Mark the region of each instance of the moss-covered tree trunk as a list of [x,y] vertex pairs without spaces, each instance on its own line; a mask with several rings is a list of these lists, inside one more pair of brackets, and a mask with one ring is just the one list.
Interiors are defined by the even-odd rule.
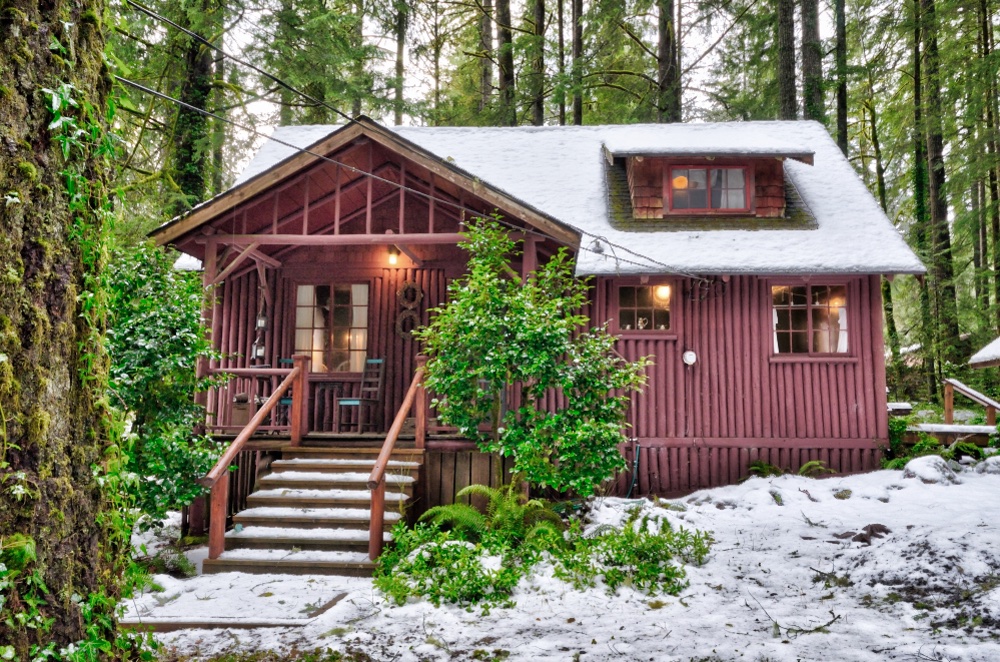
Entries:
[[[94,249],[102,224],[99,208],[107,174],[90,149],[72,148],[67,159],[53,138],[50,90],[61,90],[78,105],[63,106],[63,113],[79,118],[80,126],[100,126],[111,79],[103,63],[105,0],[5,0],[0,15],[0,415],[0,541],[8,586],[0,581],[0,650],[27,661],[32,645],[60,647],[84,639],[87,624],[94,626],[93,637],[113,640],[117,553],[107,547],[108,506],[92,470],[105,462],[108,438],[103,396],[107,363],[100,350],[100,318],[89,295],[100,260]],[[79,173],[78,198],[71,200],[64,171]],[[92,595],[105,595],[93,611],[87,604]]]

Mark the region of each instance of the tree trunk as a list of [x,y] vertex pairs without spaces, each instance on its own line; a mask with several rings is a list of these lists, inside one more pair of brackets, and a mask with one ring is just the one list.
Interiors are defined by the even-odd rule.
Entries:
[[357,0],[356,4],[355,21],[353,26],[352,43],[355,53],[354,60],[351,65],[352,71],[352,116],[356,117],[362,114],[362,80],[364,76],[364,58],[360,56],[364,45],[363,25],[365,13],[364,8],[364,0]]
[[[901,345],[894,312],[892,288],[889,279],[882,277],[881,286],[887,343],[890,350],[890,383],[898,388],[902,381]],[[869,91],[870,99],[869,112],[870,132],[873,154],[875,162],[876,186],[879,204],[884,212],[888,213],[887,187],[885,173],[885,169],[878,129],[878,117],[875,104],[873,83],[869,75]]]
[[938,338],[941,349],[941,359],[956,365],[961,362],[957,301],[949,223],[944,154],[943,117],[940,83],[935,0],[921,0],[923,45],[926,69],[925,86],[925,127],[929,176],[929,193],[931,229],[930,235],[932,252],[931,269],[934,281],[939,328]]
[[778,46],[777,75],[779,94],[779,119],[786,120],[797,120],[797,104],[796,97],[794,15],[795,0],[777,0],[777,42]]
[[[913,98],[914,120],[913,140],[914,152],[913,166],[914,194],[914,222],[913,226],[914,242],[918,253],[925,262],[929,261],[931,252],[928,238],[930,222],[928,216],[927,203],[928,187],[926,147],[922,106],[921,25],[920,0],[912,0],[914,30],[912,47],[913,73]],[[920,338],[924,369],[929,398],[936,400],[938,396],[936,373],[935,342],[936,337],[929,285],[926,278],[920,281]]]
[[533,7],[533,33],[534,37],[532,46],[531,69],[532,73],[531,92],[532,124],[541,127],[544,123],[545,55],[545,0],[534,0]]
[[[211,161],[211,127],[208,117],[201,113],[178,106],[174,133],[174,150],[169,173],[182,194],[172,204],[172,214],[179,215],[205,199]],[[213,86],[213,59],[211,50],[193,38],[180,34],[179,38],[184,54],[184,77],[178,97],[184,103],[199,109],[208,109]],[[198,24],[189,20],[186,12],[180,23],[198,34],[204,27],[211,24],[211,16],[215,10],[213,0],[201,0]]]
[[681,122],[681,113],[679,71],[677,66],[676,37],[673,0],[657,0],[658,12],[658,49],[657,53],[658,77],[657,120],[662,123]]
[[845,0],[834,0],[835,24],[836,28],[835,63],[837,83],[836,94],[836,137],[838,145],[846,157],[848,153],[848,125],[847,118],[848,104],[846,23]]
[[396,51],[395,56],[394,101],[394,124],[398,126],[402,124],[404,104],[403,90],[404,86],[404,66],[405,40],[407,28],[408,9],[406,4],[402,2],[397,2],[395,22]]
[[481,112],[487,110],[490,106],[493,90],[493,22],[492,17],[493,5],[492,0],[483,0],[479,26],[480,72],[480,97],[479,108]]
[[[991,165],[987,177],[988,190],[984,190],[984,206],[988,208],[992,241],[992,255],[995,327],[996,331],[1000,334],[1000,183],[998,183],[998,147],[996,136],[999,128],[997,124],[997,87],[995,78],[990,78],[987,83],[987,97],[985,105],[988,161]],[[993,45],[992,23],[988,0],[980,0],[979,9],[980,31],[980,40],[983,62],[989,61],[992,57]],[[985,195],[988,191],[988,203]],[[984,257],[984,264],[988,261]]]
[[[214,119],[213,124],[212,157],[212,181],[211,194],[215,195],[222,192],[224,183],[225,166],[223,149],[227,131],[227,123],[221,119]],[[223,118],[227,116],[225,90],[225,57],[219,53],[214,53],[214,66],[215,80],[213,94],[213,113]],[[215,43],[217,48],[222,49],[223,45],[222,31],[220,28]],[[220,16],[218,23],[220,27],[223,23],[224,17]]]
[[803,113],[805,118],[822,122],[825,121],[825,114],[823,92],[822,59],[823,51],[819,31],[819,17],[818,0],[801,0],[802,34]]
[[[558,48],[557,59],[558,75],[561,82],[565,80],[565,41],[564,0],[557,0],[558,34]],[[559,125],[562,126],[566,124],[566,96],[564,91],[559,95],[558,102]]]
[[513,47],[510,0],[496,0],[498,43],[500,125],[517,126],[517,115],[515,103],[515,89]]
[[979,331],[985,331],[991,327],[989,311],[989,281],[985,259],[988,253],[988,248],[986,242],[986,228],[985,209],[983,203],[984,186],[982,180],[977,180],[971,183],[969,192],[970,202],[970,213],[974,222],[975,234],[973,242],[974,287]]
[[583,86],[582,81],[583,33],[582,0],[572,0],[572,28],[573,32],[572,43],[572,71],[573,107],[573,125],[583,125]]
[[[10,0],[4,3],[0,61],[0,129],[4,137],[0,158],[0,179],[5,200],[0,218],[0,262],[6,275],[0,281],[0,422],[0,563],[15,571],[0,600],[0,647],[7,659],[32,660],[31,646],[60,648],[83,639],[115,641],[115,610],[128,537],[121,527],[115,529],[111,503],[91,469],[106,470],[117,456],[110,451],[109,413],[106,406],[108,363],[101,344],[105,318],[99,291],[109,168],[92,145],[90,131],[103,135],[110,75],[105,66],[102,21],[107,11],[103,0],[79,0],[56,3]],[[63,103],[59,112],[77,123],[54,128],[51,99],[45,88],[75,101],[76,107]],[[83,130],[81,149],[73,148],[66,159],[54,139],[57,133],[68,136],[76,129]],[[86,616],[81,608],[93,597],[93,612]],[[38,619],[18,620],[30,616],[36,599]],[[122,659],[122,651],[114,650],[106,659]],[[78,194],[70,196],[70,181]],[[33,544],[34,558],[26,554]]]

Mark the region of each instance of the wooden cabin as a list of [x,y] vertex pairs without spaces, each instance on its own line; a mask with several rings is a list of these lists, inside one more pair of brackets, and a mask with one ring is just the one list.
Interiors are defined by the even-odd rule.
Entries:
[[[213,504],[239,523],[242,509],[263,510],[255,495],[273,485],[308,491],[312,484],[303,467],[372,467],[349,462],[383,451],[367,484],[385,489],[386,462],[413,474],[396,498],[414,500],[420,509],[451,500],[457,488],[490,478],[490,459],[437,426],[415,377],[420,348],[409,333],[445,300],[447,284],[466,269],[459,233],[469,217],[498,213],[524,243],[523,259],[512,267],[526,273],[565,245],[575,254],[577,274],[594,284],[587,314],[619,335],[618,349],[626,358],[652,357],[647,387],[629,409],[628,471],[617,482],[622,493],[631,485],[634,454],[640,454],[633,494],[675,495],[739,480],[756,459],[791,470],[815,459],[844,474],[876,468],[888,435],[880,277],[923,273],[923,268],[820,124],[809,122],[755,122],[727,124],[489,128],[384,127],[363,117],[346,126],[278,127],[231,189],[154,232],[155,239],[203,262],[204,281],[217,295],[204,313],[215,345],[226,358],[201,369],[233,376],[207,399],[207,426],[223,439],[245,437],[223,461],[246,456],[227,493],[213,489]],[[250,543],[214,533],[215,556],[225,547],[279,544],[263,535]],[[383,381],[377,392],[364,391],[364,369],[374,358]],[[383,539],[372,533],[365,543],[376,555]],[[369,395],[375,406],[340,405]],[[374,520],[363,525],[377,532],[388,522]]]

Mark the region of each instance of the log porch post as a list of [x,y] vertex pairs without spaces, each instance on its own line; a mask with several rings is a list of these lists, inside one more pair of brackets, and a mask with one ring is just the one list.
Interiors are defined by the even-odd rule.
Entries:
[[291,437],[291,443],[293,447],[300,446],[303,436],[308,433],[308,423],[307,416],[308,410],[307,403],[309,398],[308,387],[308,378],[310,367],[310,355],[297,354],[292,356],[293,362],[293,369],[299,369],[298,374],[292,388],[292,399],[290,415]]
[[225,537],[230,477],[228,470],[212,485],[210,500],[209,558],[215,560],[225,551]]
[[[415,448],[423,450],[425,446],[428,416],[428,410],[426,389],[424,385],[424,375],[422,375],[420,384],[416,392],[415,406],[416,410],[415,417]],[[424,371],[428,360],[426,355],[421,354],[416,357],[417,371]]]

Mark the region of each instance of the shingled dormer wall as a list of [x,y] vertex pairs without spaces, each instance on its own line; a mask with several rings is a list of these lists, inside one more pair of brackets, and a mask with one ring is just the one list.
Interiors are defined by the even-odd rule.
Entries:
[[[676,157],[671,158],[633,156],[626,158],[626,169],[634,219],[657,219],[668,218],[672,215],[665,212],[664,200],[665,178],[671,166],[679,165],[700,166],[746,166],[752,188],[751,215],[760,218],[782,218],[785,214],[786,201],[783,168],[783,159],[772,157],[755,159]],[[689,219],[692,213],[684,213]]]

